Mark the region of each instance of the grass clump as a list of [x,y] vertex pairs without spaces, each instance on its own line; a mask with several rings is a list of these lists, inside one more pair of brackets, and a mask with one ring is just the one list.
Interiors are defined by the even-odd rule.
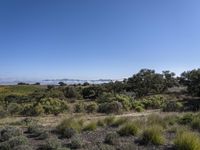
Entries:
[[44,145],[40,148],[43,150],[56,150],[62,147],[61,143],[58,139],[54,138],[50,138],[46,140],[45,145]]
[[147,124],[151,126],[154,125],[158,125],[163,127],[164,128],[168,127],[167,126],[167,123],[164,118],[159,115],[153,114],[149,116],[148,119]]
[[90,122],[90,123],[86,125],[83,129],[83,131],[95,131],[97,128],[97,123],[95,122]]
[[119,135],[122,136],[128,136],[133,135],[133,136],[137,134],[139,130],[137,126],[133,123],[128,123],[126,124],[122,127],[121,128],[118,132]]
[[144,130],[142,134],[142,143],[145,144],[145,145],[150,143],[151,144],[156,145],[160,145],[164,144],[163,129],[161,126],[155,125],[153,126],[152,126]]
[[57,131],[62,134],[64,133],[66,129],[72,129],[76,132],[80,132],[81,130],[82,123],[79,121],[72,118],[67,118],[69,119],[64,119],[57,127]]
[[126,118],[118,118],[116,119],[115,119],[111,125],[113,127],[119,127],[119,126],[124,124],[129,120]]
[[111,125],[115,122],[116,118],[113,116],[108,116],[110,117],[106,117],[104,120],[105,124],[108,126],[113,126]]
[[176,138],[174,142],[175,146],[176,149],[179,150],[200,150],[200,139],[198,135],[192,132],[186,131],[184,132],[178,133]]
[[200,118],[194,118],[196,119],[192,120],[191,125],[192,128],[197,130],[200,131]]
[[105,138],[105,141],[103,141],[107,144],[114,145],[119,141],[117,141],[118,137],[119,137],[117,133],[108,133]]
[[23,135],[23,131],[21,129],[14,127],[6,127],[0,131],[0,141],[3,142],[9,140],[9,139],[14,137]]

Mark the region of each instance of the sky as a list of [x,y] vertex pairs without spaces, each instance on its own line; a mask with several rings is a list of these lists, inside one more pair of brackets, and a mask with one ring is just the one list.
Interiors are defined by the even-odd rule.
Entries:
[[184,71],[200,67],[200,0],[0,0],[0,78],[40,79],[53,78],[97,79],[118,79],[132,76],[132,74],[137,72],[143,68],[155,69],[158,73],[164,70],[169,70],[179,74]]

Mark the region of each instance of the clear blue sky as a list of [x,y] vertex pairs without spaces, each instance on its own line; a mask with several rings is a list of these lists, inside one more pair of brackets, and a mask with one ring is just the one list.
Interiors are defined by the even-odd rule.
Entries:
[[0,0],[0,78],[6,77],[23,78],[72,78],[87,79],[110,78],[119,78],[128,77],[142,68],[152,68],[159,71],[168,69],[177,73],[187,70],[200,67],[200,0]]

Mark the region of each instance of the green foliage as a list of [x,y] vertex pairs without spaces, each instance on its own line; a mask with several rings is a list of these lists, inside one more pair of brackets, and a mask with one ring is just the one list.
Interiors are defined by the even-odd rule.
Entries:
[[117,133],[108,133],[105,138],[104,142],[107,144],[114,145],[118,142],[118,137],[119,137]]
[[14,149],[12,150],[33,150],[32,147],[31,147],[27,145],[21,145],[14,147]]
[[16,114],[20,114],[20,113],[22,110],[22,108],[19,104],[15,103],[10,103],[7,108],[8,112],[12,115]]
[[56,114],[54,115],[61,113],[62,113],[68,110],[68,106],[65,101],[55,98],[44,98],[40,100],[40,103],[43,107],[45,113],[48,114]]
[[147,120],[148,118],[147,123],[149,125],[158,125],[163,127],[164,128],[168,127],[167,126],[167,123],[165,119],[166,118],[160,117],[162,116],[155,114],[153,114],[149,116],[148,116]]
[[129,119],[125,118],[120,117],[122,118],[117,118],[112,122],[111,126],[114,127],[119,127],[119,126],[124,124],[129,121],[127,120]]
[[110,117],[106,117],[104,120],[105,124],[108,126],[113,126],[111,125],[115,122],[116,118],[113,116],[108,116]]
[[[61,134],[63,134],[64,133],[66,129],[72,129],[76,132],[80,132],[81,131],[82,123],[79,121],[72,118],[67,118],[69,119],[64,119],[57,127],[57,131]],[[63,136],[65,136],[64,134]]]
[[3,128],[0,132],[0,141],[3,142],[8,140],[12,138],[12,137],[21,136],[23,133],[21,129],[14,127],[7,127]]
[[120,102],[123,106],[123,107],[126,111],[130,110],[132,106],[131,105],[132,100],[129,96],[125,95],[121,95],[123,94],[119,95],[117,93],[116,97],[116,101]]
[[190,113],[185,114],[183,117],[182,116],[179,120],[179,123],[184,125],[189,124],[193,121],[194,117],[194,115]]
[[137,134],[139,130],[137,126],[133,123],[127,123],[122,127],[121,128],[118,132],[120,136],[128,136],[133,135],[133,136]]
[[91,122],[87,124],[83,129],[83,131],[95,131],[97,127],[97,123],[95,122]]
[[129,78],[127,82],[128,90],[135,92],[138,97],[145,96],[149,94],[150,93],[155,93],[153,94],[161,93],[166,90],[167,86],[163,75],[158,73],[157,72],[156,74],[154,70],[145,69],[141,69],[140,72],[134,75],[132,76],[134,77]]
[[69,86],[64,89],[64,94],[66,98],[78,98],[80,96],[78,92],[75,87],[71,86]]
[[164,105],[163,110],[165,112],[174,112],[183,110],[183,104],[179,102],[174,101],[170,101],[168,102]]
[[138,106],[134,109],[138,112],[143,112],[144,110],[145,109],[141,106]]
[[82,102],[80,102],[76,104],[74,108],[74,112],[76,113],[80,113],[85,112],[85,104]]
[[114,102],[100,104],[99,106],[99,110],[98,111],[102,113],[112,114],[111,113],[117,114],[122,112],[122,109],[123,107],[121,103],[116,101],[112,101]]
[[192,128],[197,130],[200,131],[200,118],[198,117],[197,117],[193,119],[191,123]]
[[195,69],[191,71],[184,72],[181,74],[180,83],[186,86],[187,86],[188,91],[191,95],[196,96],[200,96],[200,69]]
[[175,146],[176,149],[179,150],[200,150],[200,139],[198,135],[192,132],[181,132],[180,134],[179,132],[174,142]]
[[150,143],[156,145],[160,145],[164,144],[163,129],[162,127],[157,125],[152,125],[154,126],[149,127],[143,131],[142,136],[142,141],[144,144],[148,144]]
[[90,104],[86,106],[86,111],[89,113],[93,113],[97,111],[98,107],[97,103],[93,102],[91,103]]
[[37,116],[42,115],[45,111],[43,107],[39,102],[33,109],[33,114]]
[[41,150],[57,150],[62,147],[61,142],[56,138],[50,138],[46,140],[45,145],[44,144],[41,148],[43,149]]
[[16,136],[18,137],[14,137],[10,139],[9,139],[8,143],[9,143],[10,148],[13,148],[20,145],[27,145],[29,143],[27,138],[24,136]]
[[71,138],[76,134],[76,130],[75,130],[71,128],[67,128],[63,129],[62,133],[62,137],[65,138]]

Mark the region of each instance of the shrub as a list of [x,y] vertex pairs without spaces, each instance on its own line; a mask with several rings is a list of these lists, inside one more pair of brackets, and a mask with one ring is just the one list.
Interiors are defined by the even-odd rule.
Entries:
[[57,127],[58,132],[62,134],[66,132],[64,131],[67,129],[72,129],[76,132],[80,132],[82,124],[81,122],[76,120],[72,118],[67,118],[69,119],[64,119]]
[[33,110],[34,112],[33,111],[34,115],[38,116],[44,113],[45,111],[43,107],[39,102],[34,108]]
[[20,145],[27,145],[28,143],[28,139],[24,136],[16,136],[18,137],[14,137],[10,139],[9,140],[8,142],[10,147],[13,148]]
[[13,137],[20,136],[24,133],[23,132],[21,129],[13,127],[5,127],[5,128],[1,130],[0,135],[0,141],[2,141],[3,142],[8,140]]
[[3,108],[5,107],[0,106],[0,118],[4,118],[8,116],[9,115],[8,112]]
[[92,131],[96,130],[97,126],[97,123],[95,122],[91,122],[85,126],[83,130],[84,131]]
[[180,118],[179,123],[184,125],[189,124],[191,123],[194,118],[193,114],[187,113],[189,114],[186,114],[182,117]]
[[123,124],[127,122],[129,120],[126,118],[118,118],[116,119],[115,119],[111,125],[113,127],[118,127]]
[[97,126],[102,127],[106,126],[105,125],[105,124],[104,120],[98,120],[97,122]]
[[137,134],[138,132],[138,127],[133,123],[128,123],[126,124],[122,127],[121,128],[118,132],[120,136],[128,136],[133,135],[133,136]]
[[163,108],[163,111],[168,112],[172,112],[181,111],[183,108],[183,104],[179,102],[171,101],[170,101],[166,103]]
[[164,144],[164,138],[162,134],[163,134],[163,128],[161,126],[155,125],[153,126],[152,126],[144,130],[142,134],[142,141],[144,144],[148,144],[150,143],[156,145],[160,145]]
[[94,103],[90,103],[90,104],[86,106],[86,110],[88,113],[92,113],[97,111],[98,107],[97,103],[93,102]]
[[81,139],[77,137],[73,139],[72,139],[70,148],[71,147],[73,149],[78,149],[83,147],[83,143]]
[[200,131],[200,118],[194,118],[196,119],[192,120],[191,127],[192,125],[192,128]]
[[116,101],[112,101],[114,102],[100,104],[99,107],[99,112],[103,113],[107,113],[108,114],[113,113],[117,114],[122,112],[122,109],[123,107],[121,103]]
[[64,100],[62,100],[55,98],[42,98],[40,102],[44,109],[46,114],[53,114],[57,115],[57,114],[65,112],[67,109],[68,111],[68,106]]
[[145,109],[141,106],[138,106],[134,109],[138,112],[143,112],[144,110]]
[[19,145],[21,146],[17,146],[12,150],[33,150],[32,147],[31,147],[27,145]]
[[107,144],[114,145],[119,141],[117,141],[118,137],[118,134],[116,133],[108,133],[105,138],[105,141],[103,141]]
[[74,109],[75,113],[80,113],[85,111],[85,106],[83,102],[78,102],[80,103],[76,104]]
[[131,109],[132,106],[131,103],[132,100],[131,97],[130,97],[126,95],[120,94],[121,95],[117,94],[116,97],[116,101],[120,102],[125,110],[127,111]]
[[69,138],[73,137],[76,133],[77,132],[73,129],[71,128],[67,128],[63,130],[62,135],[63,138]]
[[60,148],[61,148],[61,144],[59,140],[56,138],[50,138],[46,140],[45,145],[42,146],[42,150],[56,150]]
[[176,149],[179,150],[200,150],[200,139],[198,135],[194,133],[190,132],[181,132],[183,133],[178,133],[178,134],[174,142],[175,146]]
[[113,116],[108,116],[110,117],[106,117],[104,120],[104,121],[107,126],[111,126],[115,121],[117,119]]
[[9,113],[12,115],[17,114],[18,114],[22,111],[22,107],[20,105],[16,103],[10,103],[7,108]]

